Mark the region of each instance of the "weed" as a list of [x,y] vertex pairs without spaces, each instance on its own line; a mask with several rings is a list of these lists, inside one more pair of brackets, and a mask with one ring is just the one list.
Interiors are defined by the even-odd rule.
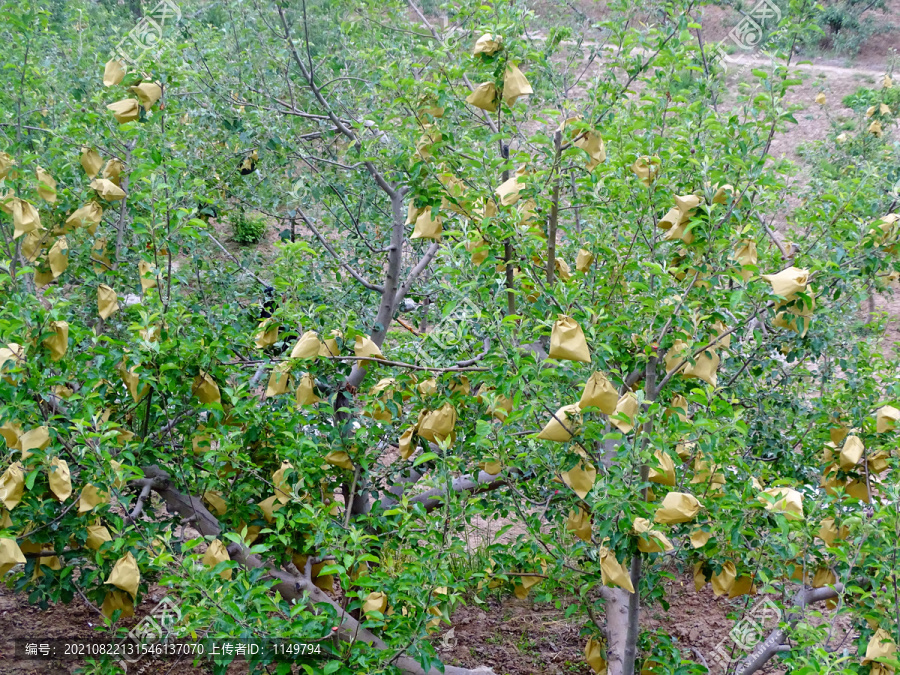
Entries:
[[265,219],[261,215],[255,214],[248,214],[242,211],[238,211],[231,219],[233,231],[233,240],[241,244],[256,244],[261,241],[265,233],[267,225]]

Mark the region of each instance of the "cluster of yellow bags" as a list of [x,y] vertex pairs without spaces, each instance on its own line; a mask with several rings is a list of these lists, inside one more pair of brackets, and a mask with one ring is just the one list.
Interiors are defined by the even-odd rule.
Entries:
[[[158,83],[150,82],[141,82],[128,90],[137,97],[120,100],[106,107],[112,112],[117,122],[124,124],[138,119],[140,115],[139,108],[143,107],[145,111],[149,111],[162,95],[162,88]],[[126,73],[126,68],[120,61],[113,59],[106,63],[104,70],[103,82],[106,87],[110,87],[120,84],[123,80]]]
[[688,245],[694,241],[694,235],[692,231],[687,230],[690,219],[695,213],[702,200],[699,196],[692,194],[674,197],[676,205],[672,208],[658,221],[657,226],[665,232],[664,240],[669,241],[679,240]]
[[[508,62],[504,76],[502,91],[498,91],[494,82],[485,82],[478,85],[466,99],[467,103],[489,112],[496,112],[499,104],[500,95],[509,107],[513,106],[520,97],[532,94],[533,90],[530,84],[516,65]],[[502,37],[485,34],[478,39],[473,49],[473,56],[492,56],[502,49]]]

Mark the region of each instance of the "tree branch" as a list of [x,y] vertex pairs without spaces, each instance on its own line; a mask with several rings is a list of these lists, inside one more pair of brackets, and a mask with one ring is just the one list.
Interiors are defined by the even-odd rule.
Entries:
[[[340,604],[314,585],[309,577],[302,574],[295,575],[267,565],[258,555],[251,554],[247,546],[232,542],[227,548],[231,558],[245,567],[265,570],[269,576],[279,581],[274,587],[286,600],[305,601],[312,607],[319,604],[326,604],[333,608],[341,620],[339,634],[344,641],[361,640],[380,650],[387,650],[388,646],[383,640],[364,627],[342,608]],[[171,487],[170,476],[157,466],[144,467],[145,476],[154,478],[154,488],[170,509],[185,518],[196,516],[193,522],[196,529],[204,536],[218,537],[221,533],[221,528],[216,518],[207,509],[200,499],[180,492]],[[412,658],[402,656],[394,662],[400,669],[410,675],[439,675],[441,671],[434,667],[426,671]],[[451,666],[444,666],[444,675],[474,675],[478,673],[492,675],[493,671],[486,669],[470,669]]]
[[337,252],[319,231],[303,211],[297,206],[296,211],[306,225],[313,233],[319,241],[338,263],[342,267],[346,270],[362,285],[369,290],[377,292],[384,292],[384,287],[370,282],[341,258]]
[[395,301],[395,306],[399,304],[407,294],[411,288],[415,280],[427,267],[433,259],[439,249],[439,242],[433,242],[426,250],[422,257],[412,269],[406,279],[397,291],[397,295]]
[[[320,105],[324,108],[328,117],[338,130],[358,146],[360,141],[350,128],[339,118],[334,113],[315,82],[313,73],[307,69],[295,47],[282,5],[278,4],[277,6],[280,19],[285,32],[284,36],[293,59]],[[396,189],[389,184],[371,162],[367,160],[364,165],[379,186],[387,195],[393,199],[397,193]]]
[[798,592],[793,601],[794,610],[786,618],[784,628],[780,627],[772,631],[766,639],[758,644],[750,654],[741,662],[736,671],[736,675],[751,675],[761,669],[766,662],[779,652],[783,651],[782,644],[787,636],[788,631],[799,619],[806,605],[819,602],[837,597],[844,589],[843,584],[838,583],[831,587],[827,587],[812,589],[805,588]]
[[[470,475],[459,476],[451,481],[449,493],[458,493],[467,492],[473,495],[494,490],[507,484],[512,474],[506,475],[502,472],[496,475],[492,475],[480,470],[476,476]],[[408,501],[412,504],[421,504],[429,512],[442,505],[448,494],[448,489],[444,487],[437,487],[415,495]]]
[[150,495],[154,487],[156,480],[151,478],[152,479],[143,479],[134,482],[137,484],[142,484],[143,486],[133,510],[128,515],[129,520],[134,524],[143,512],[145,502]]

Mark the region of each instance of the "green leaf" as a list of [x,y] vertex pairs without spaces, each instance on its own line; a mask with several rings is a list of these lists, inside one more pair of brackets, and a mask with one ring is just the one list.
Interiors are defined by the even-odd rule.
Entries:
[[426,462],[438,459],[438,455],[433,452],[426,452],[421,455],[414,461],[412,466],[416,467]]

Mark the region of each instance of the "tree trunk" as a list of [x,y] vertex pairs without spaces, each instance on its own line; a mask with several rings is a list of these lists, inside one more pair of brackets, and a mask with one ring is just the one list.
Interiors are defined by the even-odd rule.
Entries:
[[[371,340],[381,348],[396,309],[397,293],[400,284],[399,279],[402,262],[402,250],[405,221],[405,214],[403,210],[403,192],[397,191],[391,197],[393,224],[388,255],[388,263],[379,308],[370,334]],[[352,391],[359,387],[366,374],[366,366],[364,361],[357,361],[337,396],[335,408],[339,411],[343,408],[350,408],[353,403]],[[368,483],[365,476],[361,475],[355,494],[349,495],[349,486],[344,482],[344,498],[349,501],[347,508],[354,514],[366,513],[370,509]],[[342,433],[348,436],[353,432],[350,428],[351,416],[345,412],[338,412],[335,416]]]
[[631,605],[631,594],[623,589],[615,587],[603,587],[603,596],[606,600],[607,638],[607,649],[608,675],[623,675],[633,673],[634,667],[633,659],[629,667],[626,662],[626,656],[629,627],[629,616]]

